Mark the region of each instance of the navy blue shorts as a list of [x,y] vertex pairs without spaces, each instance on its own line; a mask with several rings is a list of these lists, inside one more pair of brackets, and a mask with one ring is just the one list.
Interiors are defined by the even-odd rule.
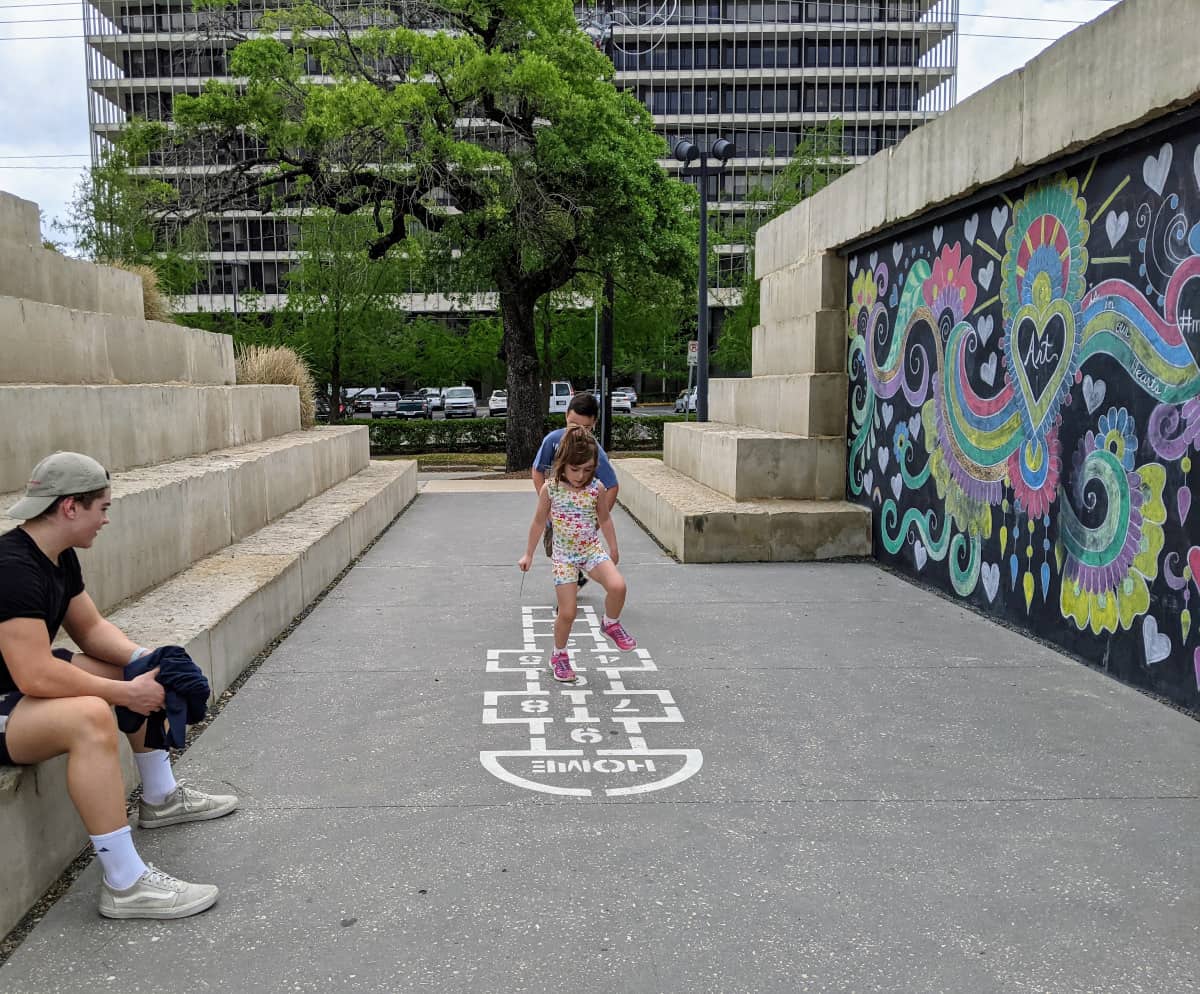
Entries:
[[[5,731],[8,717],[25,695],[21,691],[14,690],[0,696],[0,765],[18,765],[12,759],[7,749]],[[74,655],[70,650],[62,649],[52,649],[52,655],[70,664]]]

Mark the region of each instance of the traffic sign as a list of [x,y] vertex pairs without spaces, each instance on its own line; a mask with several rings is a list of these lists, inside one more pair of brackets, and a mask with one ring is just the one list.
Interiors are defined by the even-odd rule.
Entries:
[[698,340],[690,340],[688,343],[688,353],[687,364],[690,366],[698,366],[699,344]]

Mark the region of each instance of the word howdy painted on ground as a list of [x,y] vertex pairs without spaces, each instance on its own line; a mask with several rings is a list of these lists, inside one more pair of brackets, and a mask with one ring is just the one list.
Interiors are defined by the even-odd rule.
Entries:
[[507,683],[521,682],[521,687],[485,691],[482,722],[487,725],[521,727],[528,747],[480,752],[481,765],[496,777],[521,788],[552,794],[577,797],[634,795],[663,789],[687,780],[702,768],[703,756],[699,749],[650,749],[644,734],[658,725],[682,724],[684,719],[669,690],[631,688],[625,684],[658,670],[649,652],[640,648],[630,653],[618,653],[600,631],[600,620],[592,607],[581,605],[568,648],[579,679],[573,684],[557,684],[547,668],[553,641],[554,610],[549,607],[522,607],[524,646],[518,649],[489,649],[486,672]]

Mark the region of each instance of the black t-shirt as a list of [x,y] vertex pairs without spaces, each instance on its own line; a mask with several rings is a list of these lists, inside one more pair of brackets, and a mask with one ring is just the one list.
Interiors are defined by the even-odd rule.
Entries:
[[[0,623],[17,618],[31,618],[45,621],[50,641],[56,637],[71,600],[85,589],[78,558],[74,549],[67,549],[60,555],[58,566],[51,562],[27,533],[18,527],[0,536]],[[0,655],[0,695],[17,689],[5,661]]]

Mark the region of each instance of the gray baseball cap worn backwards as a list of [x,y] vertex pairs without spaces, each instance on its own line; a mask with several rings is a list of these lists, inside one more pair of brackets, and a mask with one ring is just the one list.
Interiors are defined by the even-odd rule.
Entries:
[[109,474],[101,464],[87,455],[71,452],[58,452],[42,460],[34,469],[25,491],[25,496],[7,511],[8,516],[15,519],[27,520],[36,517],[45,511],[60,497],[79,495],[96,491],[109,486]]

